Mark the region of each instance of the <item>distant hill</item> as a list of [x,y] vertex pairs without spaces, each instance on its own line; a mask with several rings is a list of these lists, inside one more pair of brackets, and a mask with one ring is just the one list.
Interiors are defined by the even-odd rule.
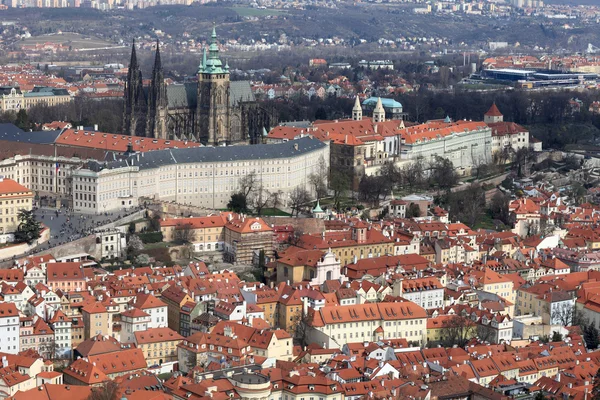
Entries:
[[598,0],[546,0],[545,2],[546,4],[565,5],[592,5],[596,6],[600,5],[600,1]]

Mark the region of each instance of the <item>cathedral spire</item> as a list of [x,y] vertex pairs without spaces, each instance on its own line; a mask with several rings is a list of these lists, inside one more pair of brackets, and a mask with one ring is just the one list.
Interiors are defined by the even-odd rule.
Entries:
[[138,68],[138,65],[136,51],[135,39],[134,37],[132,44],[131,57],[129,67],[129,69],[136,68]]
[[132,45],[131,57],[126,80],[124,92],[123,133],[133,136],[139,134],[143,135],[143,128],[145,121],[139,120],[139,116],[143,110],[145,101],[142,84],[142,77],[137,58],[135,40],[134,38]]
[[206,51],[206,47],[204,47],[203,50],[203,56],[201,65],[199,69],[199,73],[203,73],[206,68],[207,55]]
[[152,74],[151,85],[148,91],[148,107],[145,137],[166,138],[166,113],[168,106],[168,101],[160,53],[160,43],[157,38],[156,47],[155,60]]
[[155,57],[154,70],[162,70],[162,66],[160,52],[160,43],[158,38],[157,37],[156,46],[156,52]]
[[207,74],[223,74],[229,72],[223,68],[223,64],[219,56],[219,49],[215,26],[213,24],[213,28],[211,36],[211,42],[208,49],[208,59],[206,59],[206,56],[203,56],[203,65],[200,72]]

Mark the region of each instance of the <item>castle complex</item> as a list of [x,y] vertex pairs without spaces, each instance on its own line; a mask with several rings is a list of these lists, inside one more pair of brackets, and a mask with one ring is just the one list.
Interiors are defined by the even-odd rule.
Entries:
[[239,143],[247,143],[254,144],[259,142],[263,132],[276,123],[273,113],[264,109],[257,104],[248,81],[231,81],[228,63],[223,64],[220,58],[216,32],[213,28],[208,54],[205,48],[202,61],[197,72],[197,81],[171,85],[165,85],[158,41],[150,87],[144,87],[142,83],[142,75],[133,43],[124,96],[123,133],[133,136],[141,136],[165,139],[174,139],[196,141],[208,145]]

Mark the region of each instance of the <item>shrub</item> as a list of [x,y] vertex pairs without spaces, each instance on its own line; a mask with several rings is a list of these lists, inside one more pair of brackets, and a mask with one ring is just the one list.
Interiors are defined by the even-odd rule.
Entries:
[[144,244],[151,243],[158,243],[163,241],[163,236],[162,232],[158,231],[160,232],[152,232],[140,233],[139,236],[142,241]]

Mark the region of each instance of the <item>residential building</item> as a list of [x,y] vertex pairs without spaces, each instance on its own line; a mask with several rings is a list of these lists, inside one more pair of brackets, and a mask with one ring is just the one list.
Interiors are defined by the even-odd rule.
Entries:
[[56,348],[56,358],[64,358],[71,359],[72,353],[72,320],[69,318],[60,310],[55,311],[53,316],[48,321],[54,332],[54,341]]
[[19,312],[13,303],[0,303],[0,352],[12,354],[17,354],[20,350],[20,329]]
[[161,365],[165,362],[178,361],[177,346],[185,338],[166,326],[162,328],[151,328],[144,331],[136,331],[134,337],[134,342],[138,348],[142,350],[145,356],[146,361],[149,366]]
[[181,310],[185,304],[193,301],[189,294],[180,287],[176,285],[172,285],[162,292],[161,299],[168,307],[168,327],[174,331],[179,332],[181,323]]
[[53,291],[60,290],[64,292],[79,291],[87,289],[83,270],[83,266],[81,262],[49,262],[46,267],[47,283],[48,287]]
[[168,306],[152,294],[140,293],[129,303],[133,307],[139,309],[145,312],[150,316],[150,320],[148,324],[148,328],[158,328],[167,327],[168,323]]
[[88,339],[96,335],[111,336],[113,335],[112,326],[112,317],[105,306],[99,302],[93,302],[82,308],[84,332],[84,339]]
[[312,318],[308,335],[310,341],[322,344],[326,347],[341,347],[345,344],[358,341],[379,341],[403,338],[410,342],[421,344],[425,343],[427,335],[427,314],[423,308],[411,302],[383,303],[370,303],[357,305],[337,306],[326,306],[317,311],[312,312]]

